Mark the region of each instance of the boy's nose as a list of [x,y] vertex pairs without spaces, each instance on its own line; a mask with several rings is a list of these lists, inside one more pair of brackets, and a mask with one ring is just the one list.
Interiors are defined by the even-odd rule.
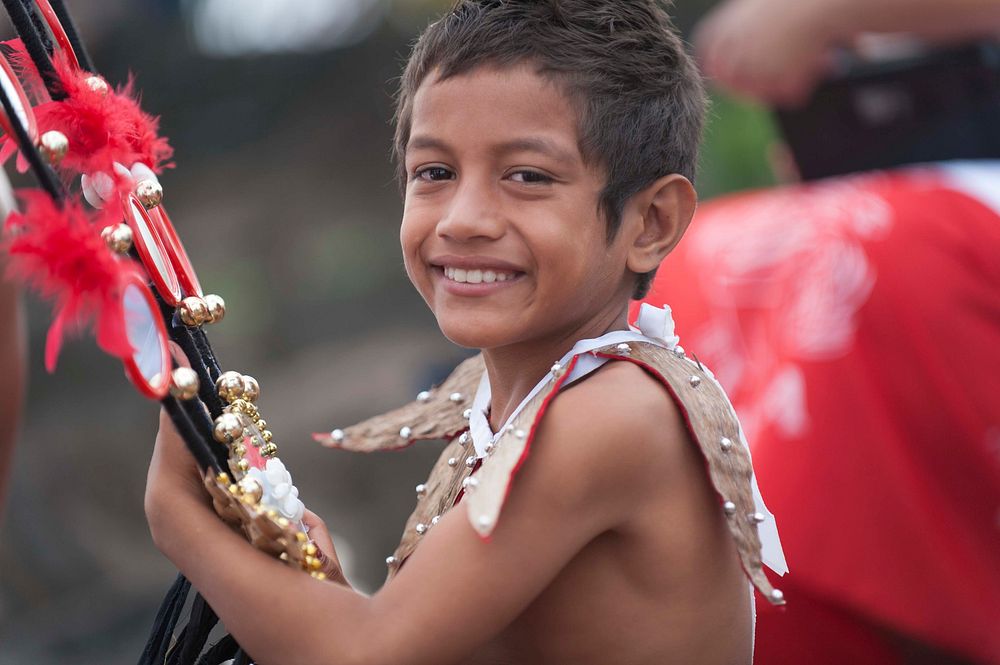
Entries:
[[482,187],[468,185],[459,188],[444,214],[439,221],[436,229],[438,236],[458,241],[470,240],[475,238],[498,239],[505,233],[505,226],[499,204],[495,196]]

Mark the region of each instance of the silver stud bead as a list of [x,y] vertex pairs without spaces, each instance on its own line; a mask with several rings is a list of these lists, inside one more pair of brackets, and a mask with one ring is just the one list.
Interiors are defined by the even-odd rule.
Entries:
[[724,501],[723,507],[725,514],[731,516],[736,513],[736,506],[734,502],[730,501]]
[[330,432],[331,439],[335,442],[339,443],[344,441],[345,437],[344,431],[340,429],[335,429]]
[[471,438],[468,432],[463,432],[460,436],[458,440],[461,445],[465,446],[470,443]]
[[466,409],[463,413],[463,418],[467,420],[471,419],[472,410],[470,409]]
[[747,516],[749,521],[754,524],[759,524],[765,521],[765,516],[759,512],[755,512]]
[[449,400],[453,402],[461,402],[463,399],[463,395],[458,392],[454,392],[449,395]]
[[564,369],[561,363],[557,362],[552,365],[550,372],[557,378],[561,377],[564,372]]
[[488,443],[484,448],[484,450],[486,454],[490,454],[493,452],[494,448],[495,447],[493,443]]
[[621,355],[629,355],[631,352],[631,348],[629,344],[625,343],[619,343],[615,348],[617,353]]
[[673,353],[676,357],[680,359],[684,359],[686,355],[683,346],[678,345],[673,348]]
[[390,556],[385,559],[386,565],[391,568],[396,566],[398,563],[398,558],[394,556]]
[[441,518],[441,515],[437,515],[432,518],[431,522],[431,526],[433,526],[437,525]]
[[419,523],[415,526],[415,530],[418,535],[423,535],[428,531],[428,527],[425,523]]
[[463,489],[471,490],[476,488],[479,482],[477,478],[472,477],[464,478],[462,485]]
[[527,435],[524,429],[518,429],[514,431],[514,436],[519,439],[525,439]]
[[723,452],[727,452],[731,451],[734,445],[731,439],[727,437],[723,437],[720,442],[720,446]]
[[412,434],[412,429],[408,426],[403,426],[399,432],[399,436],[404,439],[409,439]]
[[427,488],[425,484],[421,483],[416,486],[415,490],[418,497],[422,497],[426,494]]
[[455,457],[452,457],[447,460],[448,467],[454,467],[456,466],[458,461]]
[[417,396],[416,399],[418,402],[425,403],[429,401],[431,397],[431,393],[428,391],[420,391]]
[[474,455],[470,455],[470,456],[466,458],[465,463],[468,468],[472,468],[475,466],[476,460],[477,459]]
[[784,603],[784,596],[783,592],[779,589],[772,589],[771,594],[770,592],[770,597],[773,602],[780,603]]
[[697,388],[702,382],[701,378],[695,375],[692,375],[689,380],[690,385],[694,388]]

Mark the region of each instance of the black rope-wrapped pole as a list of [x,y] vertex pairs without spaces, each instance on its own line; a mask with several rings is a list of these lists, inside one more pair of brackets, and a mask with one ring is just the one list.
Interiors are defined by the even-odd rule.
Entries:
[[63,0],[49,0],[52,7],[64,29],[81,67],[87,71],[96,74],[97,70],[88,51],[80,37],[74,21],[68,10],[64,4]]
[[66,194],[65,187],[40,154],[18,118],[13,101],[4,89],[0,86],[0,101],[14,131],[14,138],[22,154],[25,158],[44,191],[56,202],[63,202]]
[[65,93],[59,82],[50,58],[50,46],[47,47],[47,37],[43,37],[39,32],[34,22],[33,12],[29,12],[20,0],[1,0],[14,26],[16,32],[23,42],[25,47],[41,76],[52,99],[57,101],[66,98]]

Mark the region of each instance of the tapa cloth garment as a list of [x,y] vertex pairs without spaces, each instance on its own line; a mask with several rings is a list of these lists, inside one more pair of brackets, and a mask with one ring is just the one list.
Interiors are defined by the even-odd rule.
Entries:
[[[421,395],[416,402],[353,427],[315,438],[328,445],[359,451],[397,449],[419,439],[451,438],[419,494],[417,507],[409,519],[400,544],[390,560],[390,576],[397,570],[440,516],[461,500],[474,530],[487,539],[500,518],[504,501],[519,469],[528,459],[533,436],[549,402],[561,389],[612,360],[636,362],[664,384],[680,408],[691,436],[705,457],[710,479],[720,498],[720,510],[726,510],[730,529],[749,580],[773,603],[782,603],[781,592],[773,588],[761,569],[764,563],[781,575],[787,570],[773,517],[764,505],[752,469],[748,447],[732,406],[711,373],[700,363],[685,357],[677,343],[669,308],[662,309],[646,306],[634,330],[612,332],[594,340],[582,340],[557,361],[496,433],[491,431],[485,414],[490,402],[489,384],[480,355],[465,362],[438,388]],[[759,524],[746,519],[748,515],[758,515]]]
[[[860,175],[727,197],[701,206],[684,240],[662,265],[647,301],[670,301],[677,309],[677,329],[712,367],[731,397],[751,443],[756,471],[782,524],[782,540],[796,573],[786,586],[789,617],[763,611],[759,617],[757,651],[760,662],[780,665],[808,655],[813,663],[857,662],[865,646],[884,639],[870,627],[875,624],[986,663],[1000,663],[1000,302],[1000,162],[966,162]],[[813,616],[837,618],[805,635],[794,622],[795,590],[800,588],[817,610]],[[859,645],[857,652],[840,651],[847,642]]]

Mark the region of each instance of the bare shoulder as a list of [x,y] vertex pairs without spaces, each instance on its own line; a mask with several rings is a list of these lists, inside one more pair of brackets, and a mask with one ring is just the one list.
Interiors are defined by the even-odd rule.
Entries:
[[636,496],[648,496],[650,485],[661,487],[673,479],[695,472],[701,474],[680,412],[672,397],[662,383],[635,364],[625,361],[608,363],[589,377],[566,389],[554,401],[541,422],[532,456],[540,458],[540,463],[559,467],[559,492],[570,498],[589,497],[591,503],[628,509]]

